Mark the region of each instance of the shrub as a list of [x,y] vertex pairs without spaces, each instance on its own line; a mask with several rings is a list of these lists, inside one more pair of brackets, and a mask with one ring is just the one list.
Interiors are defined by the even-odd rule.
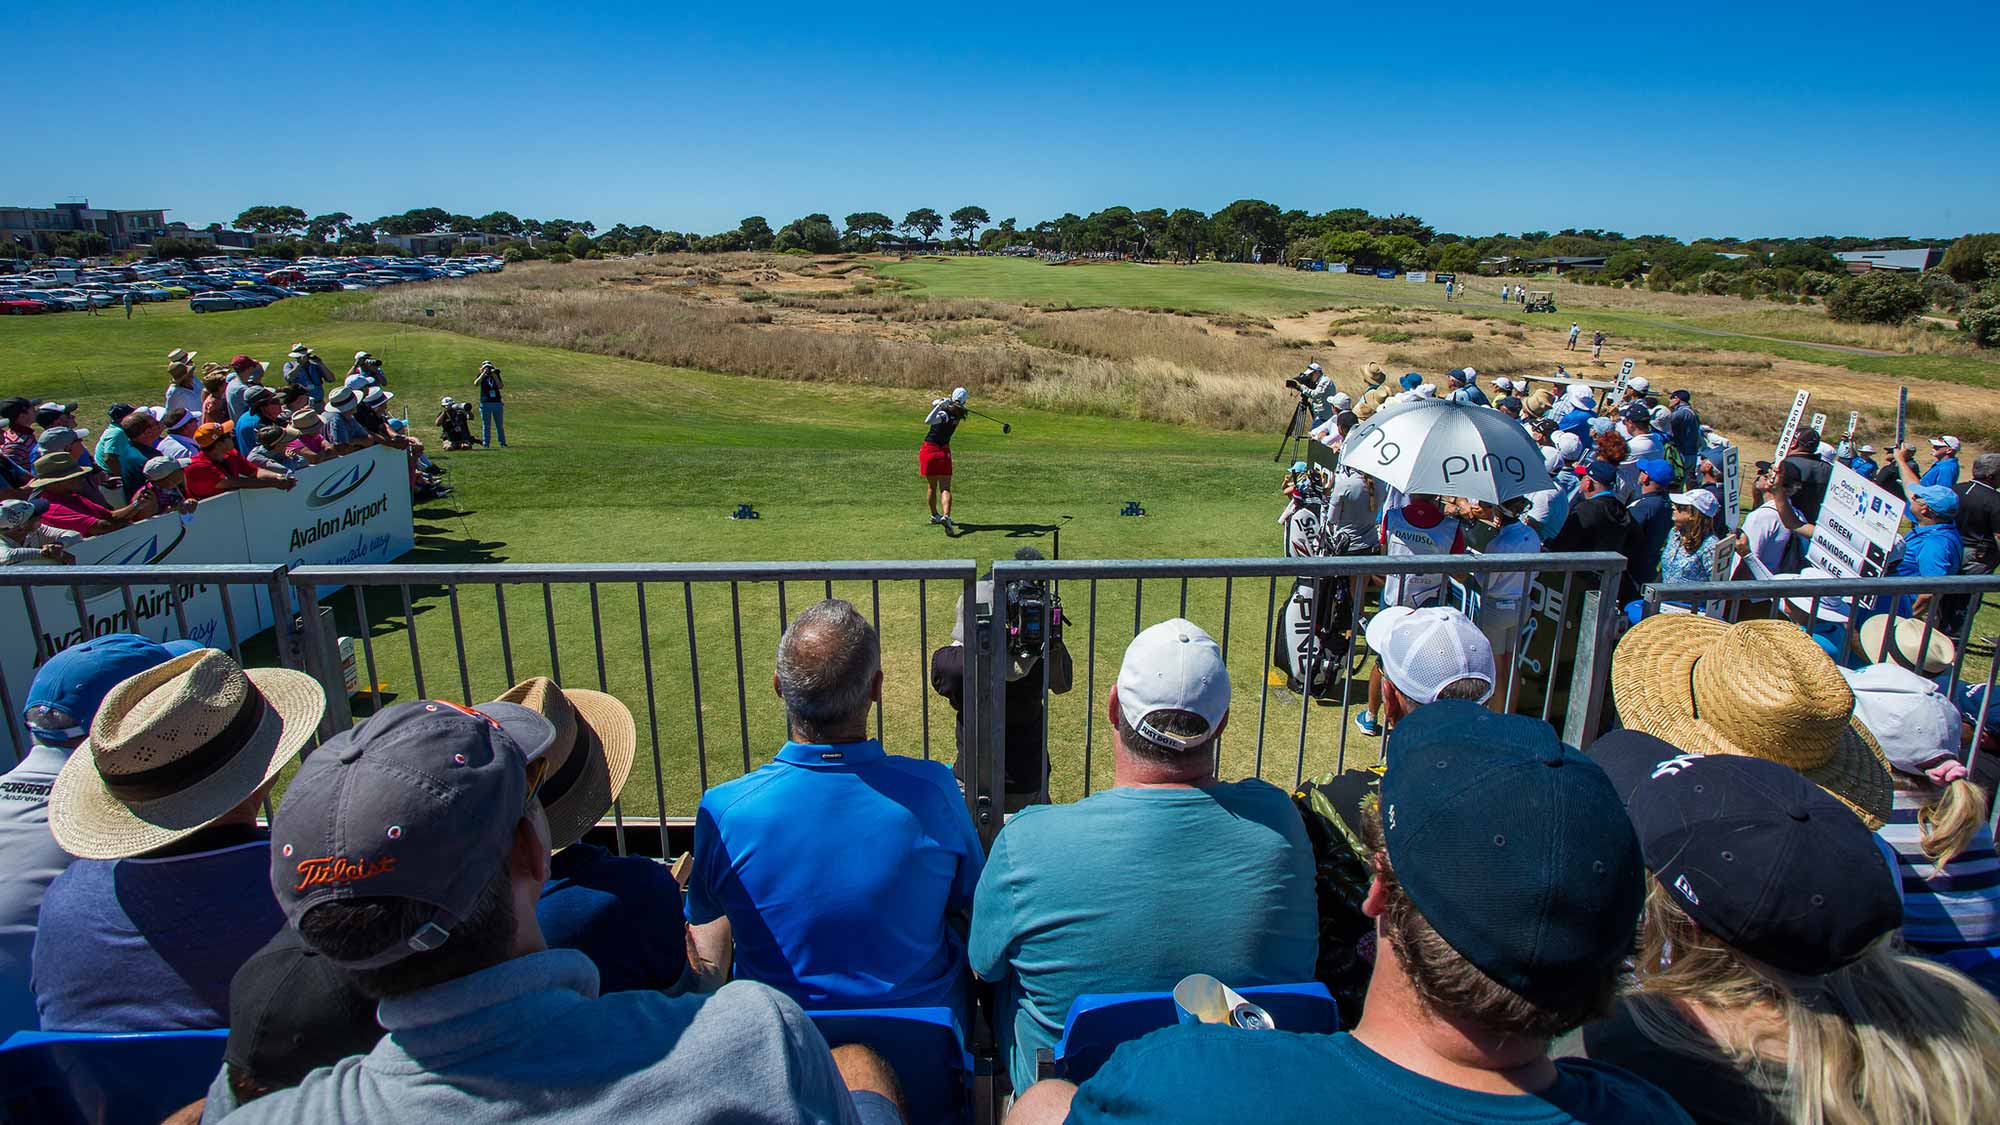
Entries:
[[1843,283],[1827,300],[1828,316],[1837,321],[1859,323],[1901,324],[1922,312],[1929,304],[1922,287],[1916,280],[1897,273],[1879,270],[1856,276]]
[[1993,276],[1989,256],[2000,251],[2000,233],[1981,233],[1962,236],[1953,242],[1941,260],[1938,268],[1959,282],[1977,285]]
[[1389,330],[1369,332],[1366,337],[1372,342],[1379,344],[1395,344],[1406,343],[1416,338],[1411,332]]
[[1959,326],[1976,346],[1984,348],[2000,348],[2000,285],[1989,285],[1976,297],[1967,303],[1959,318]]
[[1921,276],[1921,284],[1930,305],[1948,311],[1957,311],[1966,305],[1975,295],[1977,291],[1973,286],[1959,283],[1941,270],[1933,269],[1924,272]]
[[566,252],[559,251],[548,255],[548,261],[555,264],[566,264],[574,260],[572,255]]
[[508,263],[518,263],[524,259],[524,254],[520,247],[509,247],[502,253],[502,260]]

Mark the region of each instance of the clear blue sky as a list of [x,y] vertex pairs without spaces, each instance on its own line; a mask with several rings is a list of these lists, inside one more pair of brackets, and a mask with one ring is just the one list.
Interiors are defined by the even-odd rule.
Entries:
[[1217,208],[1243,196],[1316,211],[1346,205],[1419,214],[1439,229],[1478,234],[1573,226],[1680,235],[1945,234],[2000,229],[2000,6],[1991,0],[1914,5],[1776,0],[1638,5],[1507,0],[1470,4],[1242,4],[880,5],[370,3],[184,6],[104,0],[86,5],[19,4],[2,20],[14,94],[0,166],[0,205],[86,196],[101,207],[163,206],[197,226],[262,202],[369,217],[422,205],[714,232],[756,212],[779,224],[801,214],[977,205],[1023,222],[1113,205]]

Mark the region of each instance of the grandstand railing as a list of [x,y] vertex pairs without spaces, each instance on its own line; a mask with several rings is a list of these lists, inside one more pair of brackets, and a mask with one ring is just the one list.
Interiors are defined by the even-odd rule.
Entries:
[[1648,617],[1668,607],[1691,607],[1731,621],[1777,613],[1778,599],[1801,599],[1809,620],[1817,621],[1823,600],[1836,599],[1847,603],[1847,621],[1842,625],[1823,624],[1830,638],[1837,634],[1840,651],[1871,663],[1890,659],[1891,634],[1885,629],[1880,645],[1863,653],[1858,631],[1863,620],[1877,612],[1893,613],[1897,598],[1933,594],[1926,607],[1920,650],[1928,650],[1933,637],[1942,632],[1955,643],[1955,658],[1948,672],[1938,674],[1939,686],[1956,699],[1964,699],[1959,687],[1984,683],[1966,767],[1978,773],[1980,741],[1986,730],[1996,670],[1995,647],[2000,635],[1978,635],[1977,618],[1987,599],[2000,600],[2000,574],[1892,578],[1859,578],[1837,577],[1649,584],[1642,589],[1643,611]]
[[[1100,632],[1111,657],[1107,671],[1113,679],[1124,641],[1148,625],[1177,615],[1195,621],[1219,640],[1238,692],[1247,673],[1258,684],[1254,742],[1246,770],[1230,748],[1249,734],[1250,716],[1234,713],[1217,755],[1218,774],[1265,777],[1266,732],[1272,718],[1270,670],[1278,608],[1291,589],[1279,580],[1320,579],[1347,582],[1357,638],[1363,625],[1362,608],[1372,604],[1367,580],[1389,576],[1471,576],[1527,572],[1537,577],[1519,609],[1523,623],[1548,621],[1553,630],[1539,703],[1529,709],[1562,728],[1566,741],[1582,745],[1597,733],[1618,609],[1615,593],[1625,560],[1614,552],[1558,554],[1239,559],[1002,561],[994,564],[995,620],[1004,621],[1013,582],[1043,582],[1062,597],[1063,610],[1081,609],[1065,639],[1082,630],[1084,646],[1078,677],[1084,719],[1082,796],[1094,789],[1093,766],[1111,758],[1093,755],[1103,689],[1098,682]],[[1365,690],[1366,668],[1354,659],[1352,647],[1336,659],[1337,733],[1324,735],[1331,746],[1315,747],[1311,733],[1313,705],[1301,699],[1291,744],[1294,787],[1320,768],[1345,769],[1356,690]],[[1005,703],[1008,665],[1001,628],[989,627],[979,634],[979,663],[988,673],[979,788],[982,800],[998,802],[1003,786]],[[1509,711],[1516,709],[1529,632],[1498,689]],[[1238,602],[1251,606],[1243,624],[1260,643],[1252,660],[1241,659]],[[1114,632],[1099,627],[1105,604],[1115,592],[1117,624]],[[1573,670],[1559,681],[1559,667],[1573,644]],[[1042,662],[1042,704],[1049,705],[1047,661]],[[1123,632],[1125,592],[1129,589],[1131,633]],[[1568,696],[1563,714],[1552,714],[1558,692]],[[1043,760],[1048,761],[1045,726]]]
[[[275,606],[276,638],[253,642],[225,608],[226,630],[215,642],[251,664],[278,664],[312,673],[330,689],[322,738],[396,699],[440,697],[476,704],[535,674],[618,695],[638,719],[641,763],[609,821],[619,849],[627,847],[627,828],[657,831],[665,855],[670,830],[686,832],[701,792],[767,762],[786,738],[782,707],[768,689],[778,636],[799,607],[822,596],[844,596],[872,618],[884,639],[885,695],[873,725],[891,751],[954,760],[959,721],[968,735],[966,805],[989,842],[1004,820],[1005,675],[1007,583],[1043,579],[1065,600],[1077,675],[1059,720],[1080,732],[1082,766],[1058,773],[1054,800],[1076,799],[1109,783],[1112,755],[1100,744],[1101,698],[1115,679],[1125,620],[1137,628],[1176,615],[1189,616],[1222,640],[1239,692],[1218,772],[1295,784],[1307,774],[1345,767],[1352,715],[1367,669],[1345,657],[1338,672],[1337,732],[1310,713],[1317,708],[1267,681],[1279,611],[1297,578],[1348,581],[1357,607],[1367,604],[1367,581],[1389,575],[1471,575],[1531,571],[1540,576],[1519,612],[1554,632],[1537,699],[1515,697],[1525,678],[1509,670],[1504,699],[1556,722],[1573,742],[1596,732],[1616,605],[1595,591],[1614,588],[1623,563],[1617,555],[1003,562],[993,568],[999,606],[977,613],[975,561],[358,566],[14,567],[0,569],[0,585],[18,588],[38,637],[69,634],[71,622],[44,622],[52,600],[26,596],[34,588],[65,589],[78,629],[108,630],[106,611],[85,612],[83,590],[117,590],[129,608],[148,596],[165,597],[172,613],[150,619],[156,635],[185,635],[181,603],[195,584],[249,589]],[[930,688],[930,655],[947,642],[960,597],[966,662],[962,721]],[[336,639],[353,640],[351,699]],[[0,698],[21,747],[19,700]],[[648,787],[657,815],[627,815]]]

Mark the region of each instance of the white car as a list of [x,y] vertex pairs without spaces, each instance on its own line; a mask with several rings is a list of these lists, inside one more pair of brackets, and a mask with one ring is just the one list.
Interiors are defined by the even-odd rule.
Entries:
[[[47,289],[37,291],[36,297],[56,305],[67,311],[84,311],[94,303],[82,293],[72,289]],[[109,304],[108,297],[105,304]]]

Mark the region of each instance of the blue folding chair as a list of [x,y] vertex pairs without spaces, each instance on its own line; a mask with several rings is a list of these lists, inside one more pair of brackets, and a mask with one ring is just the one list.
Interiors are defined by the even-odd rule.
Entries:
[[858,1044],[871,1048],[885,1059],[898,1077],[911,1125],[961,1125],[970,1119],[972,1060],[958,1016],[949,1007],[813,1010],[807,1013],[830,1046]]
[[[1119,1045],[1178,1022],[1178,1015],[1171,991],[1080,995],[1073,1003],[1066,1018],[1063,1036],[1052,1049],[1038,1050],[1038,1077],[1058,1077],[1080,1083],[1095,1073]],[[1326,985],[1316,982],[1248,987],[1236,989],[1247,1000],[1267,1010],[1280,1030],[1294,1032],[1329,1033],[1339,1030],[1339,1011]]]
[[120,1034],[21,1031],[0,1044],[0,1121],[34,1122],[44,1125],[156,1125],[166,1116],[203,1097],[221,1065],[227,1033],[226,1029]]

